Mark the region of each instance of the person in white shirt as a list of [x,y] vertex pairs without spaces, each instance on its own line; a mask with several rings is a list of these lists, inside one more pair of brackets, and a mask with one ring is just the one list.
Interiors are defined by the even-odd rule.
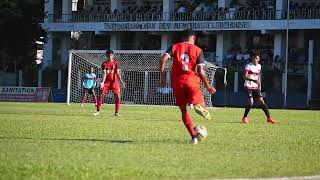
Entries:
[[270,123],[275,124],[276,122],[275,120],[270,117],[270,114],[267,106],[264,101],[261,91],[261,66],[259,63],[260,59],[260,55],[257,53],[250,56],[252,57],[251,62],[246,65],[244,70],[243,77],[245,81],[244,86],[247,92],[248,98],[248,103],[245,109],[245,111],[242,120],[243,123],[248,124],[249,122],[248,114],[253,104],[255,98],[256,99],[257,99],[259,103],[261,108],[264,112],[267,118],[267,122]]

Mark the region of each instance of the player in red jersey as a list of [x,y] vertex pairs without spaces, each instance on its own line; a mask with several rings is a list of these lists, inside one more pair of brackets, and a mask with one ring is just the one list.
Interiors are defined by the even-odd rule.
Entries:
[[107,50],[106,52],[107,60],[102,63],[101,68],[103,71],[102,81],[100,84],[101,91],[99,100],[97,104],[97,111],[92,115],[97,116],[100,114],[100,108],[102,104],[104,98],[106,94],[110,91],[114,92],[115,98],[115,116],[119,116],[120,104],[120,90],[119,81],[123,88],[124,86],[125,88],[125,84],[122,80],[118,67],[118,61],[114,59],[114,55],[112,50]]
[[176,105],[180,108],[183,122],[186,127],[192,138],[190,142],[192,144],[197,144],[198,142],[197,136],[194,130],[192,123],[191,117],[188,111],[187,106],[193,104],[196,112],[202,116],[207,119],[211,119],[211,115],[205,108],[204,98],[200,86],[200,80],[202,81],[207,91],[213,94],[216,92],[216,89],[210,85],[208,81],[205,73],[203,68],[204,64],[204,56],[202,51],[199,47],[195,45],[196,36],[194,30],[188,29],[183,31],[183,34],[185,42],[177,43],[173,45],[166,52],[162,57],[160,61],[160,76],[161,86],[164,87],[166,82],[165,81],[164,73],[166,61],[172,57],[173,57],[172,72],[171,71],[172,84],[173,92],[176,99]]
[[261,91],[261,83],[260,79],[261,75],[261,65],[259,64],[260,58],[259,54],[255,53],[257,54],[253,54],[252,58],[252,62],[251,62],[245,66],[243,78],[245,79],[244,86],[247,92],[248,98],[248,103],[245,109],[245,111],[242,120],[243,123],[247,124],[249,123],[248,114],[253,104],[255,98],[256,99],[257,99],[259,103],[267,118],[267,122],[274,124],[276,123],[276,121],[270,117],[270,114],[268,108],[263,99],[263,97]]

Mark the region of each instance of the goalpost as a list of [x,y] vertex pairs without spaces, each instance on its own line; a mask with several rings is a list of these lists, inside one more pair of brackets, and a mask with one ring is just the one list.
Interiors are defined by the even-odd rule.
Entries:
[[[154,50],[114,50],[114,58],[119,61],[119,67],[123,81],[126,83],[126,88],[121,88],[121,104],[152,105],[175,105],[175,101],[171,87],[171,79],[170,77],[172,61],[167,61],[165,69],[166,71],[166,87],[162,88],[160,84],[159,61],[164,51]],[[74,103],[78,103],[81,101],[82,89],[82,85],[81,81],[83,76],[88,73],[91,66],[94,68],[94,72],[97,76],[97,85],[100,84],[102,76],[101,66],[102,62],[106,60],[105,50],[71,50],[69,56],[69,58],[67,92],[67,104]],[[214,76],[217,69],[220,68],[208,62],[205,62],[205,71],[211,85],[214,81]],[[208,107],[212,106],[211,98],[211,94],[206,91],[203,85],[201,85],[206,104]],[[103,103],[112,104],[114,103],[114,98],[113,93],[109,93],[104,99]],[[95,90],[97,97],[99,97],[99,87],[97,86]],[[92,98],[87,98],[86,102],[92,102]],[[226,76],[224,82],[226,86]]]

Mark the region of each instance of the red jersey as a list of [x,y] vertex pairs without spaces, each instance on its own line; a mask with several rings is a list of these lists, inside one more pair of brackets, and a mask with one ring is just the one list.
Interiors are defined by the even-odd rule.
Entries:
[[103,62],[101,66],[102,70],[106,70],[106,75],[105,84],[110,84],[112,83],[117,84],[118,82],[118,78],[116,74],[118,69],[118,61],[116,60],[111,61],[107,60]]
[[166,51],[166,54],[173,57],[172,72],[171,71],[172,81],[172,87],[174,88],[182,84],[187,84],[190,86],[195,86],[195,87],[200,85],[200,77],[197,75],[196,70],[196,66],[199,65],[203,65],[204,63],[204,58],[202,50],[197,46],[193,44],[186,42],[183,42],[175,44]]

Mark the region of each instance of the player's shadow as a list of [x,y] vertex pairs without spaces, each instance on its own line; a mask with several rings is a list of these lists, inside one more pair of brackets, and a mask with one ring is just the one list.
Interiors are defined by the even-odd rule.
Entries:
[[22,137],[0,137],[0,139],[11,139],[28,140],[35,140],[52,141],[82,141],[95,142],[99,142],[116,143],[123,144],[128,143],[132,143],[135,141],[127,140],[116,140],[100,139],[88,139],[82,138],[84,139],[74,138],[75,139],[69,138],[71,139],[63,138],[38,138]]

